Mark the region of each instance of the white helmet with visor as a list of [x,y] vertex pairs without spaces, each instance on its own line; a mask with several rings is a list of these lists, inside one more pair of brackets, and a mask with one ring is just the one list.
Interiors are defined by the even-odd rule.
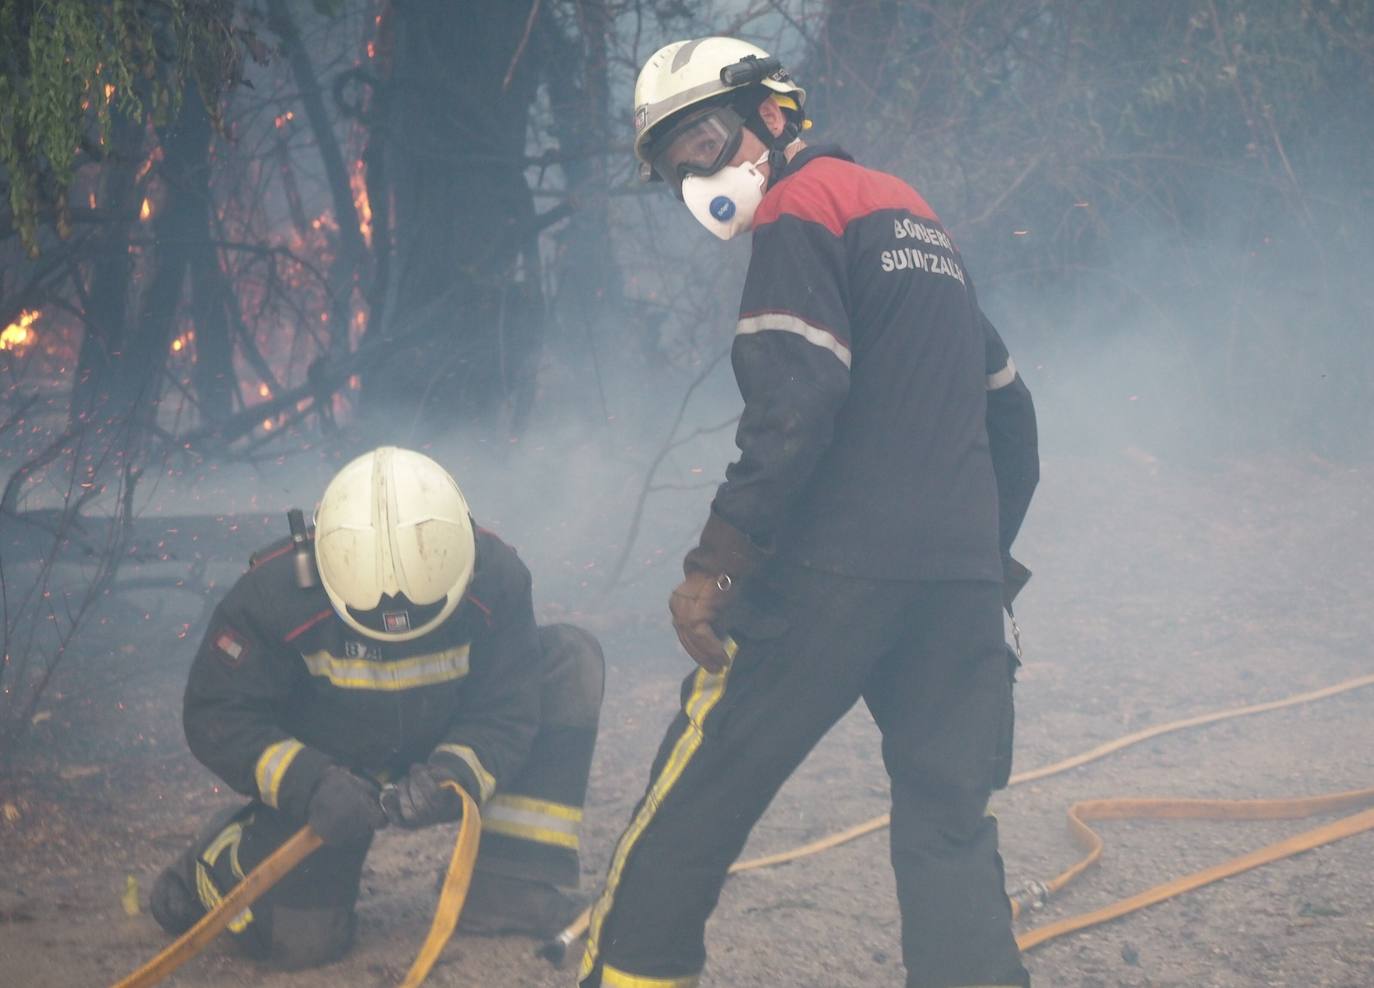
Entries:
[[438,463],[419,452],[383,446],[352,461],[340,470],[326,488],[315,518],[315,556],[323,588],[339,617],[357,632],[374,639],[393,642],[409,641],[437,628],[458,608],[476,569],[474,531],[466,501],[452,476]]
[[[671,44],[654,53],[640,72],[635,87],[635,153],[646,181],[663,180],[680,199],[683,179],[690,175],[705,176],[719,171],[738,152],[743,127],[752,123],[723,96],[758,84],[778,95],[781,105],[801,115],[806,92],[794,83],[777,59],[752,44],[732,38],[710,37]],[[772,139],[760,134],[766,145]]]

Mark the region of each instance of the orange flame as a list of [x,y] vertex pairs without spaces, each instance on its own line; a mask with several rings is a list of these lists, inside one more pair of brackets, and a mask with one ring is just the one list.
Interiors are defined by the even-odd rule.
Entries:
[[354,201],[359,219],[359,228],[366,244],[371,248],[372,242],[372,221],[373,215],[366,187],[365,169],[363,160],[357,160],[350,175],[350,183],[354,196]]
[[145,197],[142,202],[139,217],[141,221],[146,222],[152,215],[152,206],[149,198]]
[[30,326],[40,318],[41,312],[37,310],[22,310],[17,321],[11,323],[0,332],[0,350],[18,351],[26,347],[34,341],[35,335]]

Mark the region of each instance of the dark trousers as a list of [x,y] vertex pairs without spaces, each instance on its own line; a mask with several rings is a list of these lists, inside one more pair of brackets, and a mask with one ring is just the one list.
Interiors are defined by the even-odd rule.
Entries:
[[903,951],[909,986],[1028,985],[1013,937],[995,821],[985,813],[990,792],[1006,783],[1010,768],[1013,661],[1003,639],[1000,585],[989,582],[906,582],[858,580],[795,567],[772,566],[746,589],[746,600],[727,625],[739,648],[728,670],[718,675],[698,669],[683,682],[682,703],[652,767],[652,782],[613,854],[604,891],[595,907],[581,974],[583,988],[639,983],[647,978],[660,988],[691,988],[705,964],[704,929],[727,873],[774,794],[819,739],[862,695],[883,733],[882,753],[892,789],[891,855],[902,914]]
[[[483,832],[476,869],[547,884],[575,886],[580,878],[578,834],[605,683],[602,649],[591,634],[566,624],[540,627],[544,666],[540,731],[521,771],[483,806]],[[230,926],[237,943],[251,955],[286,968],[312,967],[339,958],[351,944],[362,868],[371,840],[354,845],[320,847]],[[212,820],[187,854],[170,870],[209,910],[233,885],[289,838],[301,824],[256,801]]]

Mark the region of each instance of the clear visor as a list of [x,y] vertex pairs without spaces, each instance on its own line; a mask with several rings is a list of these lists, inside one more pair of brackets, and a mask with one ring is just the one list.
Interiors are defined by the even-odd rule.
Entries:
[[654,173],[667,184],[675,196],[681,198],[682,180],[689,175],[710,175],[721,169],[734,157],[742,138],[743,119],[730,107],[717,107],[686,119],[662,138],[651,162]]

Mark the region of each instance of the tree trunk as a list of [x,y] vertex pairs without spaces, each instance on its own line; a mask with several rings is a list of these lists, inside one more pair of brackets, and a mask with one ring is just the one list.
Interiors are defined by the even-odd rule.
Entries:
[[379,108],[387,117],[375,125],[386,137],[386,177],[392,203],[394,301],[383,320],[372,319],[368,335],[419,341],[395,360],[367,372],[363,384],[364,411],[437,428],[511,412],[532,390],[533,373],[542,338],[544,313],[536,242],[539,222],[523,172],[528,114],[538,80],[526,27],[537,37],[537,1],[494,5],[465,2],[414,3],[394,6],[392,67]]
[[93,264],[87,310],[84,314],[85,330],[80,347],[70,406],[70,425],[75,426],[95,407],[97,396],[109,386],[108,375],[123,345],[127,329],[127,311],[133,273],[133,259],[129,250],[130,230],[136,219],[139,207],[136,197],[136,174],[140,164],[144,133],[141,122],[119,113],[113,113],[108,157],[103,168],[98,202],[111,219],[99,237],[100,247],[97,260]]
[[200,99],[186,98],[175,122],[158,133],[164,156],[159,172],[166,184],[166,197],[151,222],[155,243],[155,261],[149,284],[142,297],[135,331],[128,335],[114,365],[104,411],[111,419],[132,415],[140,419],[151,413],[157,397],[175,327],[189,260],[195,246],[204,243],[208,235],[208,152],[212,131],[207,111]]
[[623,288],[620,271],[608,246],[611,242],[609,183],[606,150],[610,144],[607,40],[611,21],[604,0],[586,0],[578,5],[577,38],[555,40],[556,49],[547,56],[553,133],[557,137],[569,191],[578,208],[557,236],[557,308],[567,335],[568,351],[586,355],[588,378],[596,381],[601,416],[608,414],[600,388],[599,329],[609,322],[619,327],[618,314],[622,312]]

